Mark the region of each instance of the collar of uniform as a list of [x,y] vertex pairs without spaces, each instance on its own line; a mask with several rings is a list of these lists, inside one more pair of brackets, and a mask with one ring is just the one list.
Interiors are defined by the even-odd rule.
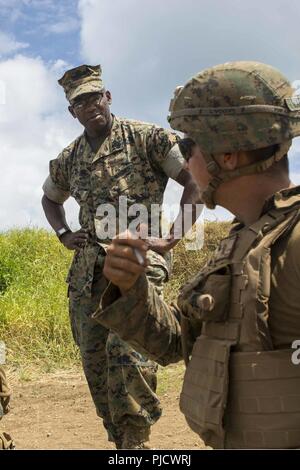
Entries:
[[[95,155],[92,162],[94,162],[101,158],[111,154],[124,148],[124,142],[122,129],[120,120],[112,114],[113,122],[112,127],[110,133],[104,141]],[[86,135],[85,138],[87,141]]]
[[295,202],[299,203],[300,199],[300,186],[295,186],[290,188],[284,189],[277,192],[273,195],[266,199],[265,203],[263,207],[261,215],[263,215],[269,211],[273,209],[283,209],[292,206]]
[[[268,212],[273,209],[283,209],[291,206],[295,203],[299,204],[300,198],[300,185],[290,188],[284,189],[277,192],[268,198],[266,200],[263,207],[260,217],[261,217]],[[235,217],[231,226],[230,233],[235,233],[244,228],[244,224]]]

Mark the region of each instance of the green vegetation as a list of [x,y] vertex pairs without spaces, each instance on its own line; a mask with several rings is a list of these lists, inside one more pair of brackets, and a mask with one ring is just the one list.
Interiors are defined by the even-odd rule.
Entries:
[[0,235],[0,338],[5,341],[8,349],[8,360],[11,365],[23,367],[27,364],[32,363],[42,366],[43,370],[49,370],[54,367],[74,362],[78,355],[72,340],[69,326],[66,294],[67,288],[65,280],[72,255],[60,245],[55,236],[43,230],[24,229],[26,230],[14,230]]
[[218,245],[219,241],[228,234],[230,227],[230,222],[206,222],[205,227],[204,244],[202,249],[197,251],[186,250],[184,242],[180,242],[175,248],[174,253],[172,276],[170,282],[166,285],[165,292],[165,299],[168,301],[172,301],[176,300],[178,291],[182,285],[195,275],[213,254]]
[[[78,351],[73,342],[69,326],[67,296],[67,287],[65,280],[72,255],[57,241],[56,237],[44,230],[25,229],[15,230],[0,234],[0,338],[6,342],[8,353],[8,361],[11,366],[19,370],[26,377],[26,368],[30,365],[38,366],[44,371],[49,371],[57,368],[68,367],[79,361]],[[203,249],[197,252],[193,251],[186,251],[182,241],[175,249],[172,279],[167,286],[165,295],[167,300],[175,300],[179,287],[199,269],[215,249],[219,239],[228,232],[229,223],[205,223],[205,243]]]

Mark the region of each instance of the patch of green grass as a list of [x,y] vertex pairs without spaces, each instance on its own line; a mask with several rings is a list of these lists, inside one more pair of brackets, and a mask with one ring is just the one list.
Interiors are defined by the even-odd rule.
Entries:
[[184,362],[179,362],[181,363],[169,365],[168,367],[159,367],[158,374],[158,387],[157,391],[159,396],[163,395],[169,391],[172,386],[172,392],[176,392],[180,393],[182,386],[185,369]]
[[[31,229],[15,230],[0,234],[0,339],[5,341],[7,348],[7,357],[10,366],[20,370],[21,374],[29,375],[26,367],[31,364],[40,367],[44,371],[50,372],[58,368],[67,367],[79,362],[79,354],[73,341],[69,325],[66,277],[73,254],[67,250],[60,244],[55,236],[44,230]],[[229,224],[213,222],[205,224],[205,242],[203,248],[199,251],[186,251],[184,242],[180,242],[175,250],[173,272],[170,282],[166,285],[165,296],[167,301],[175,300],[180,286],[198,271],[212,254],[221,238],[228,232]],[[161,389],[175,371],[174,380],[177,376],[176,365],[160,373],[161,378],[160,385]]]
[[0,234],[0,283],[1,287],[0,296],[0,337],[7,345],[9,363],[17,367],[28,362],[38,363],[47,369],[78,360],[78,354],[72,340],[69,325],[66,293],[67,289],[65,281],[72,254],[63,248],[54,236],[43,230],[24,229],[26,230],[13,230],[9,232]]

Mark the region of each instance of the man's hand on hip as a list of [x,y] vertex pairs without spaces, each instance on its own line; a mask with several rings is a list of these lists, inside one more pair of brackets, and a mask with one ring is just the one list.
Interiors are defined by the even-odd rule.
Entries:
[[79,250],[84,247],[85,244],[88,238],[88,234],[83,230],[81,228],[79,231],[73,232],[69,231],[65,233],[59,238],[61,242],[67,249],[72,250]]

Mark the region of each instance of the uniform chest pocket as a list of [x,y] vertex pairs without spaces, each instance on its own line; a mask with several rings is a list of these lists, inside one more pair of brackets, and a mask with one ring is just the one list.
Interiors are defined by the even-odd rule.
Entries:
[[194,289],[190,299],[195,311],[197,318],[198,318],[204,321],[225,321],[229,312],[230,299],[231,293],[232,277],[229,266],[226,266],[212,273],[205,278],[198,287]]
[[120,196],[127,196],[130,203],[134,203],[139,202],[143,200],[149,196],[149,192],[147,184],[142,172],[142,169],[139,170],[132,162],[126,164],[123,168],[119,168],[115,173],[111,180],[112,183],[110,189],[110,193],[113,198]]
[[114,168],[114,173],[111,177],[111,187],[110,191],[118,195],[119,194],[126,193],[129,189],[134,187],[136,182],[136,171],[134,165],[131,163],[127,163],[118,168]]
[[119,154],[114,154],[107,156],[99,161],[97,165],[93,170],[93,185],[97,188],[102,188],[115,196],[134,186],[135,182],[135,177],[136,171],[134,166],[126,154],[123,153]]

